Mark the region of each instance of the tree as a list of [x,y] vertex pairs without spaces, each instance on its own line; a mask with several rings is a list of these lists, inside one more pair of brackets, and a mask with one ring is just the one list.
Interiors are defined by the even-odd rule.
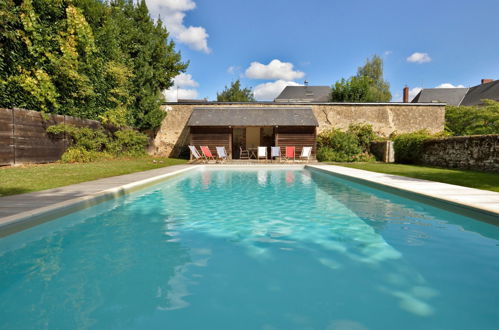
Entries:
[[241,89],[240,80],[236,80],[235,82],[232,82],[229,89],[226,85],[224,90],[220,93],[217,93],[217,101],[222,102],[254,102],[255,100],[252,89],[248,88]]
[[446,127],[446,131],[457,136],[481,134],[499,134],[499,102],[491,100],[483,100],[485,106],[447,106],[445,114]]
[[95,119],[117,126],[131,126],[143,130],[158,128],[165,114],[160,108],[163,99],[162,91],[172,86],[174,77],[187,68],[188,63],[183,62],[161,21],[155,22],[150,16],[145,1],[123,0],[102,1],[98,0],[74,0],[68,1],[26,0],[22,1],[0,0],[0,89],[0,107],[12,108],[19,107],[50,113],[65,114],[84,118]]
[[356,75],[351,77],[347,80],[343,78],[332,86],[330,101],[335,102],[389,102],[391,99],[391,94],[389,90],[389,83],[383,79],[383,61],[379,56],[375,55],[371,59],[367,59],[365,65],[358,68]]

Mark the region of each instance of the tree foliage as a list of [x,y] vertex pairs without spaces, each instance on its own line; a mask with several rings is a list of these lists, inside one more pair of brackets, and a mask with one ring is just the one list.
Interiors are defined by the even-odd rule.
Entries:
[[240,80],[236,80],[235,82],[232,82],[230,87],[225,86],[225,89],[221,93],[217,93],[217,101],[222,102],[252,102],[256,101],[254,97],[253,92],[251,88],[246,88],[242,89],[241,87]]
[[499,102],[491,100],[483,100],[485,106],[447,106],[445,115],[446,127],[446,131],[453,135],[461,136],[465,135],[488,134],[499,134]]
[[348,162],[361,161],[371,161],[375,159],[370,153],[370,144],[378,137],[370,124],[359,124],[351,124],[346,132],[339,129],[333,128],[320,133],[317,138],[317,160],[322,161]]
[[188,63],[183,63],[161,21],[154,22],[150,17],[145,1],[119,0],[104,2],[97,0],[26,0],[22,1],[0,0],[0,95],[0,107],[18,107],[50,113],[65,114],[84,118],[95,119],[117,126],[131,126],[144,130],[152,129],[159,126],[165,114],[159,107],[163,99],[161,91],[173,85],[172,78],[186,69]]
[[393,140],[394,144],[395,156],[395,161],[398,163],[403,163],[412,164],[417,163],[420,159],[423,152],[423,148],[424,142],[432,138],[437,136],[431,134],[426,130],[422,130],[414,132],[396,135]]
[[383,61],[379,56],[375,55],[371,59],[367,59],[365,65],[358,68],[357,75],[351,77],[347,80],[343,78],[332,86],[330,101],[335,102],[389,102],[391,99],[391,94],[389,90],[390,84],[383,79]]
[[148,143],[148,137],[144,134],[131,129],[124,129],[118,130],[113,133],[102,128],[77,127],[63,123],[47,127],[47,131],[51,136],[56,137],[66,136],[69,140],[69,147],[61,157],[62,162],[87,162],[121,156],[139,156],[145,154],[145,148]]

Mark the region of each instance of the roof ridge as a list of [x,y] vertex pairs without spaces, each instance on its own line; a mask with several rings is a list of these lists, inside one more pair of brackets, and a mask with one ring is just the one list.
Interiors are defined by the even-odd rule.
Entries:
[[458,105],[459,107],[466,96],[469,92],[471,88],[472,87],[468,87],[466,92],[458,103]]

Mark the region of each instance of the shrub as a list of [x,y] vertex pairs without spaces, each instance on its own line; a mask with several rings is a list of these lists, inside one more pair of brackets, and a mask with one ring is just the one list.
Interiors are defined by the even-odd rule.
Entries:
[[66,163],[83,163],[95,161],[97,160],[108,159],[112,158],[111,155],[105,152],[89,151],[81,147],[70,147],[65,151],[61,157],[61,162]]
[[76,127],[72,125],[64,124],[57,124],[59,125],[54,125],[47,128],[48,133],[54,136],[60,136],[64,134],[69,138],[71,146],[79,147],[84,149],[88,151],[102,151],[105,147],[109,140],[107,135],[103,129],[94,129],[87,127]]
[[350,124],[348,131],[356,135],[358,139],[360,146],[363,152],[368,153],[369,151],[371,142],[372,142],[378,138],[377,134],[373,131],[372,125],[363,123],[359,123],[355,124]]
[[323,147],[318,148],[317,153],[317,159],[320,161],[328,161],[341,162],[345,162],[352,161],[352,157],[348,155],[343,152],[340,152],[336,151],[330,147],[325,146]]
[[425,130],[415,132],[397,135],[394,138],[395,162],[399,163],[417,163],[421,156],[423,149],[423,145],[425,141],[433,137],[429,132]]
[[77,127],[65,124],[58,124],[47,128],[47,132],[53,136],[59,137],[65,135],[69,138],[70,146],[62,156],[60,161],[67,162],[88,162],[100,159],[107,159],[113,156],[137,156],[145,154],[145,148],[148,143],[148,138],[145,134],[129,129],[118,130],[112,134],[108,133],[101,128],[95,129],[87,127]]
[[334,161],[341,162],[364,161],[371,161],[375,159],[369,152],[370,143],[378,137],[374,132],[371,125],[367,124],[352,124],[346,132],[336,129],[332,129],[321,133],[318,137],[318,142],[317,159],[320,161]]
[[133,156],[145,154],[145,148],[148,143],[148,139],[147,135],[138,132],[130,129],[126,129],[114,132],[114,140],[108,145],[108,149],[112,154],[119,155],[129,155]]

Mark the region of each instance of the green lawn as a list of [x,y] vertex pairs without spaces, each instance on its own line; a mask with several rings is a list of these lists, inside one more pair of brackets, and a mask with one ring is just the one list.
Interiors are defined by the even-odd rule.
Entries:
[[186,163],[188,161],[181,159],[155,158],[149,157],[142,157],[140,158],[127,158],[111,160],[106,160],[89,163],[85,163],[67,164],[57,163],[34,165],[29,165],[17,167],[0,167],[0,196],[4,196],[48,189],[108,177],[159,168],[174,165]]
[[488,173],[468,170],[459,170],[420,166],[398,164],[376,163],[334,163],[336,165],[365,170],[409,177],[447,183],[469,187],[499,192],[499,174]]

